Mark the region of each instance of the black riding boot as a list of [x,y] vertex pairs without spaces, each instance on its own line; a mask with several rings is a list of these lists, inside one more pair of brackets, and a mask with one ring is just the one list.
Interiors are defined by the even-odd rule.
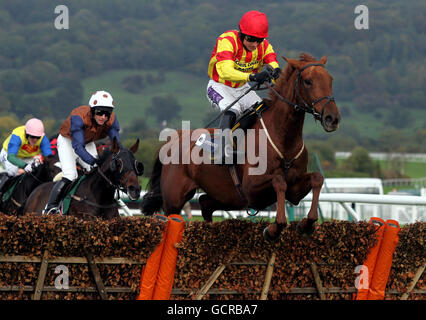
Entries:
[[9,178],[7,174],[5,174],[0,177],[0,199],[3,194],[3,190],[2,190],[6,183],[9,179]]
[[233,111],[228,110],[224,114],[221,120],[220,125],[220,130],[221,128],[224,133],[225,129],[227,134],[223,134],[222,153],[222,163],[225,164],[225,160],[230,158],[233,159],[233,147],[232,134],[231,130],[233,126],[236,119],[236,115]]
[[45,208],[42,212],[42,214],[55,214],[60,213],[59,205],[61,200],[64,195],[64,193],[67,188],[72,181],[71,181],[66,178],[62,178],[60,181],[56,182],[51,191],[48,202]]

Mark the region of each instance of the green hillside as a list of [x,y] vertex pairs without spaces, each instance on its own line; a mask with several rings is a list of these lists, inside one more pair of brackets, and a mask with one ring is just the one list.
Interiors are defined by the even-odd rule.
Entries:
[[[102,89],[112,92],[118,107],[117,112],[122,128],[128,127],[136,118],[143,118],[150,128],[159,128],[155,118],[144,112],[152,103],[151,99],[156,96],[163,96],[174,95],[182,107],[182,111],[173,124],[180,127],[180,120],[191,121],[191,128],[197,128],[205,125],[207,113],[212,110],[206,98],[205,90],[208,78],[178,71],[165,72],[165,81],[160,84],[149,85],[136,94],[125,91],[122,80],[131,75],[140,75],[144,76],[158,72],[155,70],[116,70],[106,72],[100,76],[86,78],[82,83],[84,90],[84,101],[88,101],[92,92]],[[387,128],[386,122],[379,120],[393,115],[390,111],[381,106],[369,112],[365,111],[360,112],[353,102],[336,101],[342,112],[342,119],[341,130],[351,136],[359,134],[361,137],[374,139]],[[339,131],[331,134],[325,133],[318,122],[315,122],[311,116],[306,117],[304,135],[313,135],[321,139],[329,138],[334,135],[339,135]],[[426,116],[426,109],[405,110],[414,121],[409,127],[404,129],[408,132],[423,127]],[[264,97],[267,92],[263,91],[258,94]],[[350,131],[354,128],[358,129],[355,133]]]
[[[152,114],[162,106],[151,106],[153,98],[165,105],[165,97],[173,101],[172,106],[180,106],[181,112],[167,125],[180,127],[180,120],[191,120],[193,128],[201,126],[207,121],[210,107],[205,96],[205,87],[207,83],[206,68],[217,37],[224,31],[237,28],[241,17],[247,10],[258,10],[267,14],[269,25],[269,40],[276,52],[280,65],[286,67],[282,56],[297,58],[299,53],[307,52],[318,58],[328,56],[327,69],[334,78],[333,92],[342,115],[341,128],[337,133],[327,134],[308,116],[304,133],[308,139],[327,140],[336,148],[347,151],[358,145],[376,151],[426,152],[426,90],[426,36],[424,30],[426,1],[368,0],[369,29],[357,30],[354,25],[355,12],[360,1],[316,0],[286,1],[271,0],[236,2],[224,0],[163,0],[159,1],[137,0],[65,0],[60,3],[69,8],[69,30],[57,29],[54,24],[56,3],[49,0],[0,1],[0,137],[9,134],[10,115],[18,121],[35,115],[48,123],[47,130],[53,134],[63,120],[75,106],[87,103],[90,93],[101,88],[111,91],[120,109],[119,118],[123,128],[138,129],[132,122],[143,118],[147,127],[159,128],[159,121]],[[149,74],[160,75],[161,80],[138,91],[130,76],[145,76]],[[151,107],[150,114],[144,112]]]
[[[206,97],[205,90],[207,83],[207,78],[177,71],[165,73],[165,79],[164,83],[151,85],[144,89],[140,93],[134,94],[126,91],[123,87],[122,81],[126,77],[137,74],[142,75],[150,74],[155,71],[116,70],[105,73],[98,77],[90,77],[82,81],[84,89],[84,96],[87,102],[93,92],[97,90],[104,89],[112,93],[114,97],[120,122],[123,127],[130,125],[136,118],[144,118],[150,127],[154,128],[159,127],[154,117],[147,115],[145,111],[152,103],[151,99],[156,96],[166,96],[170,94],[176,97],[182,107],[182,111],[180,115],[181,119],[191,121],[191,127],[200,126],[204,125],[202,121],[206,114],[211,108]],[[161,108],[160,105],[155,107]]]

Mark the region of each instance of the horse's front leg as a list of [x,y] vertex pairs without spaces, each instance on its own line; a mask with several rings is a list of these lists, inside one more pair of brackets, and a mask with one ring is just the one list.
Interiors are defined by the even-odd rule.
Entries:
[[323,183],[324,179],[322,175],[318,172],[311,173],[306,173],[299,179],[297,183],[288,188],[287,197],[290,202],[296,205],[312,190],[313,194],[311,205],[307,218],[305,218],[298,224],[297,229],[300,234],[312,234],[314,230],[314,225],[318,218],[318,212],[319,196]]
[[249,204],[251,202],[250,197],[256,197],[256,190],[261,190],[267,185],[271,185],[276,193],[277,197],[277,212],[275,222],[269,225],[264,231],[264,235],[265,239],[269,241],[273,241],[277,239],[284,228],[287,224],[285,212],[285,197],[287,188],[287,184],[284,178],[283,170],[280,169],[274,172],[274,174],[254,177],[251,178],[251,186],[252,188],[249,194]]
[[277,239],[284,228],[287,225],[285,211],[285,196],[287,188],[287,184],[282,173],[278,175],[274,175],[272,179],[272,185],[277,195],[277,211],[276,218],[275,222],[269,225],[264,231],[264,235],[265,239],[269,241],[273,241]]

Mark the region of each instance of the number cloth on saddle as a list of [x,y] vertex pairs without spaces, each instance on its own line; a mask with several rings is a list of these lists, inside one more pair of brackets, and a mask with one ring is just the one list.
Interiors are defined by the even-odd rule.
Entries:
[[[237,129],[241,129],[245,131],[253,126],[256,120],[261,113],[269,107],[266,103],[262,102],[262,103],[254,105],[241,114],[236,120],[236,122],[232,128],[232,132]],[[219,140],[222,134],[223,133],[215,131],[209,135],[205,133],[201,134],[198,138],[195,144],[199,147],[211,154],[211,159],[214,160],[214,153],[217,152],[217,148],[222,144]]]

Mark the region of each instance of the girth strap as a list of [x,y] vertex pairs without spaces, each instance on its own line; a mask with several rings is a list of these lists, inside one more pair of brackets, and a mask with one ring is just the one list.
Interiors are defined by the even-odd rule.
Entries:
[[244,202],[246,207],[248,206],[248,201],[242,189],[242,185],[237,173],[235,165],[229,165],[228,168],[228,170],[230,174],[236,188],[240,196]]

